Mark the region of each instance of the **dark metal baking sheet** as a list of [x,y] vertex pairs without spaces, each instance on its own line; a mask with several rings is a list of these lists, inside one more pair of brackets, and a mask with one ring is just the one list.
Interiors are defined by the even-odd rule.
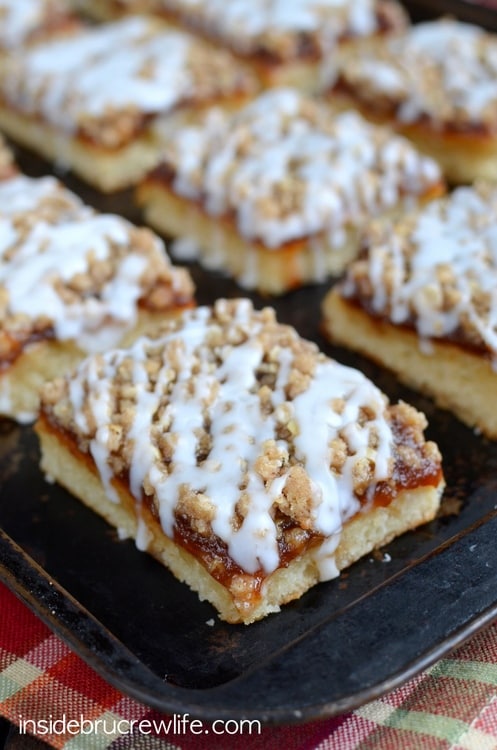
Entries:
[[409,0],[404,3],[414,21],[436,18],[442,16],[449,16],[456,17],[462,21],[483,26],[488,29],[493,31],[497,31],[497,0]]
[[[402,397],[427,413],[429,421],[428,436],[437,441],[443,453],[447,487],[441,512],[434,522],[389,544],[382,552],[359,561],[337,579],[319,585],[275,615],[250,626],[230,626],[218,620],[215,611],[146,554],[139,552],[131,541],[119,541],[111,527],[59,487],[46,483],[38,468],[38,445],[31,428],[0,420],[0,578],[109,682],[148,705],[166,712],[186,712],[203,719],[252,717],[267,723],[298,722],[341,713],[387,692],[430,664],[497,617],[497,445],[477,435],[423,397],[400,386],[390,374],[362,358],[329,345],[320,335],[320,303],[329,285],[321,285],[293,292],[276,301],[250,295],[256,305],[274,304],[280,320],[294,325],[302,335],[317,342],[325,352],[363,370],[394,400]],[[104,197],[68,175],[66,182],[100,210],[121,212],[138,223],[141,218],[128,193]],[[192,266],[200,305],[221,296],[248,295],[221,275]],[[49,166],[28,154],[17,152],[21,166],[30,175],[46,174]]]
[[[0,528],[0,576],[52,627],[106,679],[142,701],[167,712],[187,711],[203,718],[251,716],[268,722],[286,722],[330,715],[351,708],[393,687],[443,654],[497,615],[497,551],[494,543],[497,529],[497,447],[474,433],[424,399],[398,386],[393,378],[363,360],[327,346],[319,337],[319,301],[324,288],[313,288],[291,295],[277,303],[280,319],[295,324],[303,334],[318,340],[326,351],[362,368],[394,399],[405,398],[426,411],[430,421],[429,435],[438,441],[445,458],[447,488],[442,513],[436,521],[391,543],[382,553],[358,562],[339,578],[316,587],[280,613],[250,626],[229,626],[217,620],[214,610],[172,577],[168,571],[129,542],[119,541],[106,523],[56,485],[47,484],[37,468],[38,450],[33,431],[5,420],[0,425]],[[209,277],[210,293],[220,296],[228,285],[221,278]]]

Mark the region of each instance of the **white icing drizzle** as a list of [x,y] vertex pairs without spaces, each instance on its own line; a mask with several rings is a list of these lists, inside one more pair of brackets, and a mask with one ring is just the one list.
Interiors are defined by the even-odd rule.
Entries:
[[[369,248],[367,271],[372,289],[371,306],[376,313],[388,316],[393,323],[401,324],[412,319],[420,336],[424,352],[429,352],[425,341],[431,338],[446,337],[455,333],[471,344],[480,343],[487,348],[495,360],[497,356],[497,190],[488,186],[459,188],[446,198],[431,202],[418,213],[411,216]],[[358,289],[355,273],[356,266],[351,266],[344,289],[345,295],[354,295]]]
[[[45,200],[59,196],[63,202],[66,214],[71,215],[82,214],[84,204],[77,195],[63,188],[56,178],[49,176],[36,179],[30,178],[23,175],[18,175],[0,184],[1,194],[1,217],[13,218],[16,214],[27,213],[39,209]],[[62,204],[59,210],[62,211]],[[88,208],[88,213],[92,210]]]
[[[83,438],[91,436],[90,422],[96,425],[96,436],[89,445],[106,487],[110,488],[109,449],[105,452],[112,390],[118,399],[118,373],[131,362],[134,401],[126,440],[131,491],[140,504],[144,485],[155,496],[164,533],[172,536],[175,523],[174,511],[185,486],[214,506],[213,531],[227,546],[231,558],[247,572],[273,571],[279,564],[274,505],[286,486],[291,464],[287,464],[277,476],[265,482],[256,469],[257,459],[263,454],[268,440],[274,440],[282,455],[288,450],[294,462],[304,467],[311,478],[312,528],[326,537],[339,537],[343,522],[361,509],[353,488],[352,473],[358,459],[370,458],[375,469],[370,488],[390,476],[394,440],[385,414],[386,398],[363,374],[315,353],[317,365],[308,387],[289,401],[286,392],[294,355],[291,348],[280,347],[277,357],[278,374],[270,396],[273,409],[269,414],[261,408],[257,372],[267,351],[264,344],[267,320],[253,310],[249,300],[237,300],[230,319],[220,320],[228,309],[225,300],[216,302],[217,318],[208,307],[187,311],[171,332],[157,339],[140,338],[128,350],[114,350],[83,362],[70,380],[69,399],[75,416],[85,412],[92,417],[78,420]],[[341,474],[331,469],[331,441],[340,435],[350,448]],[[290,414],[298,429],[294,447],[278,436],[278,426],[283,410]],[[211,444],[207,459],[198,463],[198,431],[208,419]],[[235,510],[244,490],[251,500],[239,527],[234,523]],[[171,462],[164,462],[156,437],[167,433],[172,450]],[[328,559],[334,549],[330,542],[327,554],[318,555],[324,578],[336,573]],[[147,370],[152,352],[163,362],[152,383]],[[344,408],[339,414],[332,406],[333,399],[344,399]],[[364,407],[369,415],[362,427],[356,424]],[[223,345],[211,343],[222,330]]]
[[[199,42],[186,34],[157,25],[140,17],[131,17],[117,22],[87,29],[72,37],[38,45],[35,49],[13,59],[9,73],[2,81],[6,96],[18,107],[29,113],[41,114],[45,120],[69,132],[74,132],[84,120],[89,117],[100,118],[116,112],[136,111],[145,114],[167,113],[177,105],[197,96],[206,83],[204,70],[195,71],[189,63],[189,57],[193,50],[203,49]],[[215,80],[210,90],[214,90]]]
[[[140,279],[151,259],[133,246],[130,224],[121,217],[96,213],[52,178],[32,179],[21,175],[0,183],[0,285],[7,293],[7,306],[3,314],[8,326],[9,317],[22,316],[31,321],[50,320],[58,340],[74,340],[84,350],[89,352],[102,350],[117,344],[125,332],[133,327],[137,318],[137,302],[143,294]],[[116,262],[116,270],[98,285],[98,291],[66,297],[60,290],[79,275],[90,274],[94,262]],[[158,268],[170,268],[162,242],[156,237],[155,258]],[[118,261],[117,251],[123,254]]]
[[328,114],[317,115],[312,103],[293,89],[275,89],[264,94],[231,118],[211,113],[204,127],[199,126],[167,131],[168,152],[163,157],[176,171],[173,188],[181,195],[203,201],[207,211],[213,215],[235,213],[238,229],[248,239],[260,239],[270,248],[276,248],[290,240],[323,232],[328,234],[331,243],[343,244],[346,229],[360,226],[368,216],[381,214],[402,204],[406,197],[415,198],[440,181],[440,170],[433,160],[420,155],[406,140],[367,123],[355,112],[346,112],[333,118]]
[[60,15],[67,12],[67,7],[62,0],[0,0],[0,47],[12,49],[26,42],[31,34],[41,29],[55,14]]
[[257,52],[263,41],[271,48],[271,40],[264,40],[265,35],[297,34],[303,32],[318,34],[321,47],[326,49],[346,34],[357,36],[366,36],[378,31],[377,6],[375,0],[291,0],[229,0],[162,0],[163,7],[194,19],[212,34],[221,38],[239,53]]
[[137,529],[135,542],[138,549],[142,551],[146,551],[153,537],[146,523],[141,515],[139,513],[137,521]]
[[[112,484],[112,472],[107,460],[107,447],[109,440],[109,417],[111,413],[112,397],[109,380],[101,377],[101,359],[90,361],[87,375],[89,407],[96,420],[97,428],[94,436],[90,443],[90,449],[108,497],[112,502],[119,503],[119,497],[115,488]],[[107,370],[107,376],[111,372]]]
[[438,122],[457,122],[461,120],[476,123],[491,117],[495,120],[497,113],[497,37],[475,26],[447,19],[413,25],[404,35],[388,38],[381,49],[361,51],[338,64],[330,66],[328,86],[339,72],[354,86],[359,86],[373,103],[375,98],[385,96],[396,102],[398,119],[402,122],[413,122],[426,115]]

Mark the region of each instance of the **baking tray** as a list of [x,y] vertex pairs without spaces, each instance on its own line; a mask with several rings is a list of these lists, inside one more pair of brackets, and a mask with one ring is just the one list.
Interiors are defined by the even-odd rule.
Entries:
[[442,16],[453,16],[464,22],[480,25],[490,30],[497,31],[497,0],[409,0],[403,3],[407,8],[413,20],[415,21]]
[[[225,277],[191,266],[200,305],[220,297],[250,296],[256,306],[274,305],[280,321],[294,325],[300,334],[317,342],[326,353],[363,370],[394,402],[401,397],[426,413],[429,420],[428,437],[437,441],[443,454],[447,487],[439,516],[431,523],[392,542],[381,551],[354,564],[337,579],[319,585],[280,612],[250,626],[232,626],[218,620],[215,611],[148,555],[137,550],[132,541],[119,541],[113,529],[60,487],[46,483],[38,468],[39,449],[32,429],[0,419],[0,578],[107,681],[142,702],[167,713],[184,713],[206,720],[252,718],[267,724],[301,722],[335,715],[354,708],[393,689],[441,657],[497,617],[497,446],[469,429],[427,399],[399,385],[393,376],[365,359],[328,344],[320,334],[320,304],[329,284],[310,287],[270,300],[244,292]],[[69,175],[58,175],[89,203],[102,210],[121,213],[138,223],[142,220],[129,192],[104,197]],[[18,150],[18,162],[25,173],[37,176],[51,171],[45,162]]]

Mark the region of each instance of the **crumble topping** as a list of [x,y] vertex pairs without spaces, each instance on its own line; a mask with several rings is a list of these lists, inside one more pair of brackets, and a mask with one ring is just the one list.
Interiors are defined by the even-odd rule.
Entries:
[[409,123],[427,118],[440,127],[448,125],[462,128],[482,124],[495,130],[497,126],[497,36],[484,31],[479,27],[447,19],[413,25],[402,35],[390,38],[373,49],[358,51],[330,62],[330,68],[326,76],[329,86],[342,81],[352,93],[376,111],[393,112],[400,122]]
[[211,216],[234,215],[240,233],[247,239],[260,239],[271,249],[291,240],[320,233],[328,234],[332,245],[344,245],[346,229],[359,227],[367,218],[394,209],[404,202],[411,203],[441,182],[440,170],[433,160],[419,154],[411,144],[387,130],[367,123],[356,113],[350,111],[334,117],[329,110],[294,90],[281,88],[266,92],[233,116],[212,110],[202,125],[183,128],[168,127],[163,134],[167,145],[163,158],[166,166],[174,172],[173,188],[178,194],[201,202]]
[[12,106],[30,115],[40,116],[46,121],[70,133],[77,132],[110,148],[124,144],[143,128],[148,117],[167,114],[175,108],[190,102],[205,102],[250,90],[254,81],[243,68],[235,67],[229,53],[212,49],[192,37],[141,17],[131,17],[120,21],[89,28],[70,38],[37,45],[35,49],[11,55],[0,77],[0,86],[4,96]]
[[7,362],[16,356],[24,341],[48,331],[60,340],[75,340],[82,349],[92,352],[116,344],[126,331],[132,328],[137,318],[138,304],[141,300],[150,308],[166,309],[175,303],[188,301],[192,293],[191,281],[184,271],[172,267],[160,239],[148,230],[136,228],[121,217],[97,213],[52,177],[33,179],[20,175],[0,183],[0,358]]
[[[186,522],[198,536],[216,537],[226,544],[229,555],[246,573],[271,572],[280,565],[279,541],[284,533],[286,545],[298,545],[308,530],[337,545],[342,524],[372,499],[379,482],[397,484],[394,469],[404,450],[410,470],[419,470],[419,476],[441,461],[436,446],[424,441],[425,416],[404,404],[389,406],[386,398],[361,372],[341,365],[318,351],[316,345],[300,338],[293,328],[277,323],[273,309],[254,310],[249,300],[218,300],[213,308],[201,307],[184,313],[151,338],[140,338],[131,347],[89,357],[73,374],[48,384],[43,391],[43,409],[48,418],[75,438],[81,450],[91,453],[111,500],[119,501],[111,481],[114,476],[126,477],[139,506],[145,496],[151,500],[165,533],[172,537],[176,525]],[[333,565],[323,576],[337,574]]]
[[157,7],[176,13],[188,23],[201,29],[212,37],[220,39],[235,51],[243,55],[265,53],[281,61],[291,60],[307,54],[321,55],[343,38],[371,36],[381,30],[402,28],[407,23],[401,6],[394,2],[377,2],[373,0],[294,0],[290,3],[286,0],[231,0],[227,3],[223,0],[157,0]]
[[430,203],[419,211],[406,216],[393,225],[373,225],[365,240],[365,256],[351,265],[342,288],[345,296],[357,298],[375,314],[386,317],[394,324],[413,324],[422,338],[451,338],[485,350],[497,363],[497,189],[486,183],[473,187],[461,187],[445,198]]

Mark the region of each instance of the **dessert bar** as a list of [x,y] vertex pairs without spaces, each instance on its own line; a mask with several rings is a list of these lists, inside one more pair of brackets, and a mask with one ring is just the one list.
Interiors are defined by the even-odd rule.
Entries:
[[234,66],[230,53],[214,50],[193,37],[142,17],[131,17],[122,21],[89,28],[67,39],[52,41],[9,56],[7,63],[0,71],[0,127],[15,140],[62,166],[70,168],[88,182],[104,191],[111,191],[131,185],[156,163],[157,145],[153,137],[152,125],[159,117],[178,116],[195,119],[202,107],[215,103],[234,107],[252,92],[255,85],[253,77],[240,66]]
[[417,146],[440,163],[448,180],[454,184],[472,182],[477,179],[497,180],[497,36],[472,25],[448,19],[443,19],[412,26],[403,34],[365,50],[358,50],[353,54],[342,53],[332,60],[324,77],[323,91],[334,107],[356,107],[367,117],[375,121],[388,124],[413,140]]
[[313,92],[318,86],[323,59],[333,55],[337,46],[344,43],[352,48],[403,30],[407,24],[407,16],[397,0],[286,0],[216,0],[154,0],[155,10],[170,22],[189,28],[217,44],[227,48],[253,68],[264,86],[292,85]]
[[90,351],[99,351],[133,338],[186,305],[192,305],[192,282],[185,271],[171,266],[161,240],[146,229],[138,229],[119,216],[99,214],[88,207],[52,177],[33,179],[19,174],[0,183],[0,414],[25,422],[35,418],[38,405],[38,392],[42,383],[76,364]]
[[435,201],[393,225],[373,226],[365,237],[363,254],[348,270],[342,283],[328,293],[323,306],[326,333],[335,341],[362,353],[394,371],[403,382],[433,397],[439,405],[449,409],[465,423],[492,438],[497,438],[497,252],[497,188],[482,184],[476,187],[459,187],[448,197]]
[[339,274],[357,252],[357,233],[368,217],[392,213],[440,194],[445,188],[436,162],[419,154],[407,140],[365,121],[355,112],[332,115],[327,108],[290,88],[269,90],[234,114],[210,111],[202,123],[191,127],[167,127],[163,135],[166,145],[161,163],[139,185],[137,195],[147,221],[166,235],[182,239],[175,246],[175,252],[193,254],[205,267],[223,270],[235,278],[241,286],[270,294],[280,294],[304,284],[325,280],[331,274]]
[[444,483],[438,446],[424,440],[425,416],[405,403],[392,404],[361,372],[344,366],[320,353],[316,345],[299,337],[294,328],[278,323],[271,308],[255,311],[249,299],[219,300],[211,307],[191,309],[164,325],[162,332],[137,340],[132,346],[89,357],[71,374],[44,385],[41,412],[36,428],[41,441],[43,470],[117,528],[120,537],[130,536],[216,608],[224,621],[250,623],[280,609],[282,604],[299,597],[314,584],[337,576],[344,567],[405,531],[434,518]]

